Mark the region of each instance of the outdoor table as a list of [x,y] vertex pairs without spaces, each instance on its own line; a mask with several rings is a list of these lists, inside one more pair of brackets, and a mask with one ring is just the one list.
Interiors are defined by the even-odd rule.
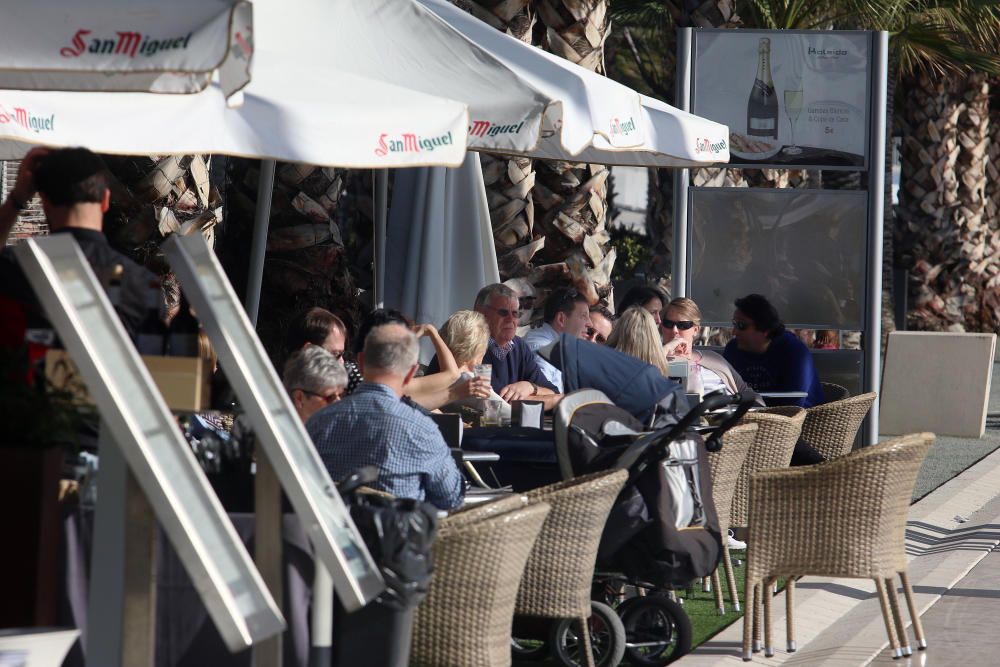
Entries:
[[802,391],[788,391],[784,392],[759,392],[759,395],[764,398],[804,398],[808,396],[808,392]]
[[510,487],[515,491],[523,491],[561,480],[555,449],[554,433],[550,430],[508,426],[471,428],[466,430],[463,436],[462,449],[468,452],[489,452],[500,456],[497,462],[476,464],[481,476],[488,482]]

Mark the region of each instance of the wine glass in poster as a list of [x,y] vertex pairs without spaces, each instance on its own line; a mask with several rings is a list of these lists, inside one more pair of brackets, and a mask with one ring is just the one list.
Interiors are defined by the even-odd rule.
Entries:
[[692,107],[693,113],[730,126],[731,165],[808,166],[827,168],[864,168],[867,155],[870,35],[864,32],[838,31],[736,31],[696,30],[694,39]]

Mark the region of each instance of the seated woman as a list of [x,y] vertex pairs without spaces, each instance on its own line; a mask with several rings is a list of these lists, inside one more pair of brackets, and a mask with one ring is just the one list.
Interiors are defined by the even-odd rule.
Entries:
[[653,316],[654,322],[658,326],[667,304],[667,297],[659,288],[649,285],[637,285],[628,290],[618,305],[618,313],[624,314],[628,309],[639,306],[645,309]]
[[465,407],[480,408],[483,398],[501,401],[500,418],[509,420],[511,412],[511,405],[503,399],[491,388],[489,380],[475,376],[473,366],[481,362],[486,352],[489,339],[489,328],[485,317],[480,313],[468,310],[459,310],[450,317],[442,327],[440,333],[443,340],[453,356],[459,372],[459,377],[455,384],[465,382],[472,386],[468,392],[456,392],[454,400],[441,407],[443,411]]
[[640,359],[656,367],[664,377],[669,377],[669,368],[663,350],[660,335],[653,315],[644,307],[638,305],[629,308],[620,314],[615,327],[607,341],[607,346]]
[[399,311],[392,309],[376,309],[367,316],[362,323],[355,341],[355,351],[360,353],[368,334],[374,327],[391,323],[398,323],[408,327],[419,337],[427,337],[431,340],[439,363],[440,371],[413,378],[406,387],[407,395],[414,403],[427,410],[434,410],[458,398],[473,397],[485,398],[488,394],[479,384],[462,378],[454,357],[436,328],[430,324],[421,324],[415,325]]
[[[688,361],[689,367],[688,392],[706,395],[721,388],[731,394],[739,393],[746,389],[753,391],[736,370],[718,353],[708,350],[696,350],[694,346],[700,330],[701,312],[694,300],[683,297],[678,297],[669,302],[660,324],[667,359],[682,359]],[[763,399],[754,392],[758,405],[764,405]]]

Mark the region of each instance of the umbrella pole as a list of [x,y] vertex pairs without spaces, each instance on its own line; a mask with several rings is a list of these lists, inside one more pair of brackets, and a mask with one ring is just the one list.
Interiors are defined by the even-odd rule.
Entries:
[[386,249],[387,214],[388,204],[388,169],[380,169],[373,171],[374,186],[373,191],[375,218],[375,225],[374,234],[375,238],[374,279],[374,308],[384,308],[385,253]]
[[256,328],[259,309],[264,265],[276,164],[276,160],[261,160],[257,200],[254,223],[250,262],[245,302],[245,306],[250,323]]

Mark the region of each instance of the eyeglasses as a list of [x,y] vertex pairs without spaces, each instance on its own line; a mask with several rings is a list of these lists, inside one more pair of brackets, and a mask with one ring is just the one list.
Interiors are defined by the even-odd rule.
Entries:
[[675,327],[682,332],[692,328],[697,324],[693,321],[687,320],[680,320],[678,321],[666,319],[662,319],[661,322],[662,327],[669,330]]
[[299,388],[299,390],[308,395],[316,397],[321,399],[328,405],[332,404],[341,398],[341,393],[337,392],[327,395],[321,394],[304,389]]
[[521,310],[511,310],[503,308],[498,308],[488,305],[486,307],[494,311],[503,318],[513,317],[515,319],[519,319],[521,314]]
[[588,327],[586,330],[586,336],[592,341],[597,343],[602,344],[606,343],[606,337],[602,334],[596,331],[595,327]]
[[734,329],[742,331],[748,329],[753,325],[751,323],[744,321],[733,320],[732,323]]
[[343,359],[345,354],[345,350],[325,350],[330,354],[338,361]]

